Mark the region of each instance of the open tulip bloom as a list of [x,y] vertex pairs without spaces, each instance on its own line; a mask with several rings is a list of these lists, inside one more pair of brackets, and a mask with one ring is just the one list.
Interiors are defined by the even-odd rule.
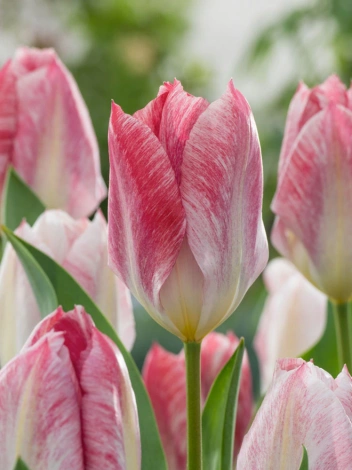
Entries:
[[[108,224],[98,206],[107,191],[100,173],[98,146],[88,113],[75,82],[54,51],[22,48],[0,70],[0,193],[3,246],[0,269],[0,470],[234,470],[348,470],[352,468],[352,326],[348,304],[352,298],[352,224],[352,94],[335,75],[311,90],[301,83],[290,105],[280,159],[277,190],[272,205],[276,218],[272,234],[273,244],[285,258],[272,260],[263,274],[268,294],[253,344],[261,370],[263,401],[250,425],[254,409],[251,370],[243,339],[214,332],[235,310],[268,261],[268,245],[262,219],[263,176],[260,145],[254,118],[246,100],[230,81],[224,94],[211,104],[184,91],[180,81],[163,83],[156,98],[131,116],[113,102],[108,133],[110,168]],[[155,321],[184,342],[184,350],[175,355],[155,344],[147,355],[141,375],[129,352],[136,338],[130,291]],[[325,343],[335,334],[328,299],[334,304],[338,352]]]

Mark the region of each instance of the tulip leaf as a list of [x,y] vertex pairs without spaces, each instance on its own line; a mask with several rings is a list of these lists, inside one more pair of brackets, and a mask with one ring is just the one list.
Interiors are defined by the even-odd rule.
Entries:
[[[167,470],[166,462],[152,406],[140,373],[131,355],[126,349],[112,326],[91,298],[68,272],[47,255],[18,237],[9,230],[5,229],[9,240],[18,254],[22,251],[27,252],[29,256],[19,256],[23,265],[28,265],[26,272],[32,284],[35,273],[35,266],[39,265],[48,278],[57,295],[58,303],[66,311],[73,309],[75,305],[82,305],[91,316],[97,328],[103,333],[110,337],[118,347],[122,354],[129,372],[130,378],[136,397],[141,437],[142,455],[142,470]],[[51,293],[44,289],[33,291],[38,302],[44,302],[44,298]]]
[[309,470],[309,465],[307,449],[303,446],[302,460],[300,465],[299,470]]
[[32,190],[22,179],[12,167],[9,167],[7,173],[4,191],[4,197],[2,203],[2,212],[1,217],[2,221],[10,230],[15,230],[20,224],[24,217],[31,226],[45,209],[44,205]]
[[241,373],[242,362],[244,351],[244,340],[242,338],[235,352],[221,371],[212,386],[203,411],[202,419],[203,441],[203,458],[204,468],[208,470],[231,470],[233,467],[233,454],[234,434]]
[[309,361],[313,359],[315,365],[324,369],[334,377],[336,377],[340,371],[340,369],[337,351],[336,332],[335,328],[334,315],[332,304],[328,302],[326,327],[323,335],[315,345],[303,354],[301,356],[304,360]]
[[20,456],[17,461],[15,466],[14,466],[13,470],[30,470],[29,468],[24,462],[21,458]]
[[[52,284],[44,271],[32,255],[23,245],[18,237],[6,227],[2,227],[2,230],[8,240],[12,245],[16,252],[18,257],[20,260],[29,280],[37,301],[38,307],[43,319],[47,315],[55,310],[58,306],[58,302],[56,294]],[[41,294],[45,292],[45,296]]]

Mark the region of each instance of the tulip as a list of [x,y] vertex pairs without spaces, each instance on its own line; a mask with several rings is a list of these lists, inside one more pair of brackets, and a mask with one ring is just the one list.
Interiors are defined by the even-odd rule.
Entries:
[[[67,214],[59,210],[51,210],[43,213],[32,227],[24,222],[15,233],[41,250],[56,261],[71,274],[93,299],[114,326],[125,346],[130,350],[133,344],[135,335],[133,312],[130,294],[123,282],[119,280],[107,266],[107,224],[102,214],[98,211],[92,222],[88,219],[73,219]],[[0,363],[3,365],[19,351],[27,339],[32,330],[41,318],[40,312],[27,277],[17,256],[11,245],[7,244],[0,268]]]
[[281,254],[291,260],[307,279],[338,304],[349,301],[352,296],[352,252],[350,240],[352,235],[352,226],[350,212],[352,201],[352,87],[348,91],[336,76],[332,76],[324,83],[310,90],[304,84],[300,84],[289,109],[279,166],[278,187],[271,207],[277,216],[272,234],[272,242]]
[[109,202],[109,263],[152,317],[160,324],[185,342],[199,342],[211,331],[229,317],[266,264],[268,253],[266,237],[261,217],[262,195],[262,165],[260,148],[255,124],[249,105],[231,81],[224,95],[210,105],[204,98],[197,98],[185,92],[179,81],[162,85],[156,99],[132,116],[126,114],[113,102],[109,128],[110,179]]
[[52,49],[40,49],[19,48],[13,58],[7,62],[0,71],[0,196],[2,191],[7,166],[12,165],[48,208],[61,208],[76,218],[87,216],[95,210],[106,194],[106,188],[100,172],[99,150],[87,108],[73,78]]
[[308,350],[321,338],[326,326],[327,297],[317,289],[302,276],[290,262],[282,258],[277,258],[269,262],[263,274],[264,281],[268,294],[254,340],[254,346],[259,359],[261,374],[261,383],[262,393],[266,392],[271,381],[275,369],[276,359],[290,357],[297,357]]
[[351,467],[352,457],[352,380],[346,366],[335,380],[327,372],[301,359],[284,359],[278,361],[272,385],[262,404],[248,433],[245,437],[237,461],[237,470],[263,470],[276,469],[295,470],[299,469],[304,445],[307,450],[310,470],[345,470]]
[[[151,399],[168,464],[169,470],[186,470],[186,441],[186,380],[184,351],[176,355],[168,352],[158,345],[154,345],[147,355],[143,370],[143,378]],[[202,404],[204,405],[212,384],[222,368],[230,358],[238,345],[239,341],[235,335],[231,333],[225,335],[217,333],[211,333],[203,340],[201,348],[201,386]],[[235,454],[237,454],[251,418],[253,402],[252,392],[251,371],[246,352],[243,361],[238,403],[235,436]]]
[[67,313],[60,308],[44,319],[37,327],[19,354],[0,371],[0,457],[2,470],[12,470],[19,455],[32,470],[101,470],[136,470],[140,468],[140,440],[136,404],[127,369],[121,354],[113,342],[98,330],[82,307],[78,307]]

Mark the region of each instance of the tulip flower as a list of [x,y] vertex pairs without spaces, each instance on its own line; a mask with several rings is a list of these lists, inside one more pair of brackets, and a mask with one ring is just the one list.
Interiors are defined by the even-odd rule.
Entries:
[[295,470],[299,469],[304,445],[307,450],[310,470],[345,470],[350,468],[352,460],[352,380],[346,366],[335,380],[325,371],[300,359],[284,359],[278,361],[272,385],[262,404],[248,433],[245,437],[237,461],[237,470],[257,470],[276,469]]
[[82,307],[77,307],[72,311],[65,313],[60,307],[39,324],[19,354],[0,371],[0,452],[1,470],[12,470],[19,456],[32,470],[87,470],[138,470],[140,466],[140,440],[136,404],[127,369],[121,354],[113,342],[98,330]]
[[324,83],[310,90],[304,84],[300,84],[289,109],[279,166],[278,187],[272,204],[272,208],[277,217],[272,234],[272,242],[281,254],[290,259],[307,278],[311,282],[337,303],[343,303],[352,298],[352,253],[350,240],[352,235],[352,228],[350,210],[352,203],[352,87],[348,91],[336,76],[332,76]]
[[[168,352],[158,345],[154,345],[147,355],[143,370],[143,377],[153,405],[164,449],[166,454],[169,470],[186,470],[186,377],[184,352],[182,351],[177,355]],[[231,357],[239,342],[236,336],[230,332],[226,335],[215,333],[211,333],[203,340],[201,348],[201,381],[202,403],[204,405],[212,384],[222,368]],[[245,352],[243,363],[238,403],[235,436],[235,454],[237,454],[251,418],[253,402],[252,392],[251,371],[247,355]]]
[[263,274],[264,281],[268,294],[260,320],[254,341],[254,346],[260,362],[262,393],[266,392],[273,376],[277,359],[288,357],[297,357],[312,347],[321,337],[325,330],[326,320],[327,299],[325,295],[308,282],[290,262],[282,258],[277,258],[269,262]]
[[204,98],[197,98],[185,92],[179,81],[162,85],[157,97],[144,108],[131,116],[126,114],[113,102],[109,128],[110,179],[109,200],[109,263],[152,317],[160,324],[185,342],[198,342],[231,315],[249,287],[265,267],[268,255],[267,242],[261,216],[262,196],[262,165],[260,147],[255,124],[249,105],[231,81],[224,95],[210,105]]
[[87,108],[73,78],[52,49],[42,49],[19,48],[13,58],[7,62],[0,71],[0,196],[2,191],[7,165],[12,165],[48,208],[58,208],[63,209],[75,218],[87,216],[93,212],[106,195],[106,188],[100,172],[99,152],[97,142]]
[[[131,349],[135,337],[134,320],[131,300],[129,292],[121,280],[116,277],[107,265],[107,224],[102,214],[98,211],[92,222],[88,219],[73,219],[67,214],[59,210],[51,210],[43,213],[32,227],[23,222],[16,233],[24,239],[46,253],[66,269],[94,300],[113,325],[127,348]],[[30,285],[24,270],[12,246],[8,243],[0,267],[0,363],[3,365],[19,351],[27,339],[32,330],[41,318],[40,312]]]

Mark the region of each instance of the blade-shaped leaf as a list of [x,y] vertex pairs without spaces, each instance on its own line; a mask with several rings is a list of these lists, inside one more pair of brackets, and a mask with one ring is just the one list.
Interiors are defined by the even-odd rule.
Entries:
[[20,457],[19,457],[13,470],[30,470],[29,468]]
[[244,350],[244,340],[242,338],[236,350],[232,356],[219,374],[212,387],[205,405],[202,418],[203,440],[203,456],[204,468],[208,470],[231,470],[233,467],[233,453],[234,433],[236,417],[238,396],[240,382],[242,361]]
[[24,217],[31,226],[45,209],[44,205],[32,190],[20,177],[12,167],[10,167],[7,172],[7,173],[1,211],[2,211],[1,218],[3,223],[12,230],[15,230],[20,224]]
[[333,309],[331,303],[328,303],[327,320],[325,330],[323,335],[319,341],[311,348],[303,354],[301,356],[304,360],[309,361],[313,359],[315,365],[324,369],[330,373],[333,377],[337,376],[340,370],[337,352],[337,348],[335,326]]
[[[59,305],[65,310],[70,310],[77,304],[82,305],[91,316],[99,330],[111,338],[119,348],[125,360],[136,397],[141,436],[142,454],[142,470],[167,470],[164,453],[162,448],[159,434],[150,400],[138,369],[131,355],[126,349],[112,326],[94,302],[69,273],[48,256],[20,238],[5,228],[9,240],[18,254],[22,251],[29,255],[20,257],[22,264],[27,266],[26,272],[30,280],[35,276],[35,270],[38,265],[44,271],[56,293]],[[38,302],[44,302],[45,296],[50,295],[49,291],[36,289],[35,294]]]
[[[12,245],[16,252],[18,257],[19,258],[26,273],[36,298],[37,302],[42,318],[55,310],[58,306],[58,302],[54,288],[48,277],[35,259],[14,234],[7,227],[2,227],[3,232],[8,240]],[[41,294],[45,292],[45,296]]]
[[307,449],[303,446],[303,452],[302,459],[299,470],[309,470],[309,465]]

